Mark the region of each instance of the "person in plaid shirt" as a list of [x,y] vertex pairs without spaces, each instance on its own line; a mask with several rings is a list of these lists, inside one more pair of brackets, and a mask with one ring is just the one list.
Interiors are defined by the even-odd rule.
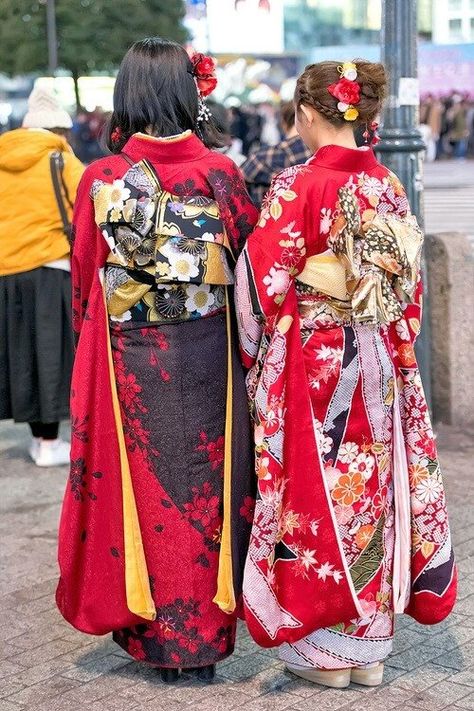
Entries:
[[248,157],[241,167],[251,198],[256,206],[260,207],[274,175],[286,168],[306,162],[312,155],[299,136],[296,131],[295,122],[294,106],[293,102],[287,102],[282,104],[280,111],[280,119],[285,139],[275,146],[262,147]]

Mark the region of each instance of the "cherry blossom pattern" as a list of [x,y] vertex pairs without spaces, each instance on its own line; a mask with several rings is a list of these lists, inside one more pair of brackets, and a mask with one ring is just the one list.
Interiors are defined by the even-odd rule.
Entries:
[[263,277],[263,282],[267,288],[267,294],[274,297],[275,303],[281,304],[285,297],[291,282],[291,277],[295,276],[298,272],[297,266],[306,254],[306,249],[304,243],[304,238],[301,237],[301,232],[295,229],[295,221],[293,221],[279,231],[285,237],[279,241],[279,246],[281,250],[280,262],[275,262],[267,275]]
[[197,451],[206,452],[209,461],[213,470],[221,468],[224,461],[224,449],[225,441],[224,436],[220,436],[214,441],[210,441],[207,434],[204,432],[200,432],[200,443],[196,448]]
[[220,498],[214,491],[210,482],[205,482],[201,488],[197,487],[192,487],[192,491],[193,497],[191,501],[184,504],[184,513],[189,522],[203,534],[206,547],[212,551],[217,551],[221,540],[222,519],[220,508]]

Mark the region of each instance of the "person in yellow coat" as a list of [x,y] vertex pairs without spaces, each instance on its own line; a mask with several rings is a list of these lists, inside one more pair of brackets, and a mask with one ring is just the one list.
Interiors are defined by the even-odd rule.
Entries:
[[58,438],[60,420],[69,417],[69,387],[73,356],[73,340],[72,336],[69,249],[70,223],[75,195],[84,167],[74,154],[66,138],[73,124],[69,114],[62,109],[53,95],[40,88],[35,88],[30,97],[23,127],[0,135],[0,418],[30,423],[32,438],[29,454],[38,466],[51,466],[65,464],[69,461],[69,444]]

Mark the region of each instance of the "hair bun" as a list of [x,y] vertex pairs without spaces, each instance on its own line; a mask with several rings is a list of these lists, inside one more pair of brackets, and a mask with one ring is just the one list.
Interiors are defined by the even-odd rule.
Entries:
[[[327,61],[307,66],[297,82],[295,93],[295,103],[297,107],[303,104],[311,106],[334,125],[342,125],[347,122],[338,107],[338,100],[328,91],[328,87],[338,82],[340,78],[340,70],[341,62]],[[362,59],[352,60],[356,66],[357,74],[356,80],[360,87],[360,99],[355,106],[358,112],[358,117],[353,123],[357,125],[373,122],[380,112],[387,92],[387,75],[383,64],[370,62]]]
[[383,102],[387,94],[387,74],[383,64],[370,62],[363,60],[353,60],[357,67],[357,80],[361,88],[360,95],[360,100],[357,106],[359,113],[359,123],[371,123],[377,116],[381,110]]

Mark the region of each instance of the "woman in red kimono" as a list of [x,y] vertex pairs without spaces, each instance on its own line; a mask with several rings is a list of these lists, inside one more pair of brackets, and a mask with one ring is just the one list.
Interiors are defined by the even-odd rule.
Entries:
[[452,609],[456,592],[456,577],[443,487],[432,428],[413,349],[421,318],[420,253],[423,239],[398,178],[378,162],[370,147],[356,148],[353,127],[363,126],[368,133],[381,108],[386,86],[384,66],[361,61],[356,63],[325,62],[307,67],[297,83],[295,102],[298,132],[315,154],[306,164],[285,170],[274,179],[256,227],[240,257],[236,271],[239,330],[253,412],[258,491],[251,541],[244,574],[244,604],[249,629],[259,645],[280,647],[280,657],[296,675],[331,686],[344,687],[351,681],[374,686],[382,681],[383,663],[392,647],[394,613],[406,612],[423,624],[439,623]]
[[60,523],[58,606],[66,619],[79,629],[95,635],[113,631],[115,641],[134,657],[160,667],[164,681],[176,680],[180,669],[197,669],[200,678],[213,678],[215,663],[232,654],[243,567],[252,517],[252,452],[245,385],[234,341],[230,301],[235,259],[257,218],[239,171],[230,159],[208,149],[212,131],[203,98],[215,87],[214,61],[199,54],[190,59],[180,45],[157,38],[137,42],[126,55],[116,81],[109,142],[113,154],[90,165],[79,187],[74,220],[75,238],[72,256],[74,322],[78,343],[72,383],[72,465]]

